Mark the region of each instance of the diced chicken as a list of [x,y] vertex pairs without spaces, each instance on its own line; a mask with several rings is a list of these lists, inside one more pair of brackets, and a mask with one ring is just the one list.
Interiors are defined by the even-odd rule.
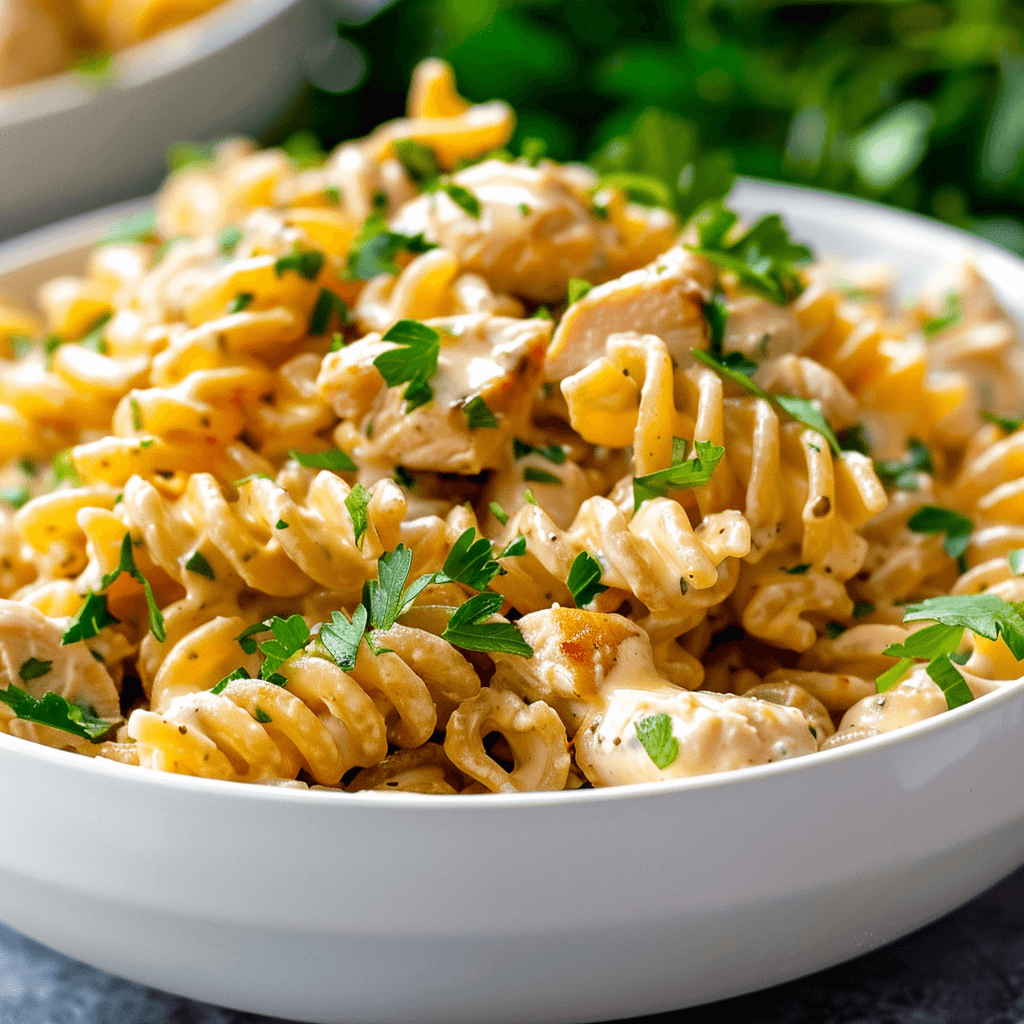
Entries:
[[596,287],[566,311],[554,335],[545,360],[545,374],[548,380],[557,381],[578,372],[604,355],[607,338],[614,333],[630,331],[656,335],[664,342],[672,358],[678,363],[688,363],[690,348],[703,347],[706,330],[701,305],[709,299],[715,279],[715,267],[680,246],[676,246],[645,267]]
[[[374,333],[325,358],[317,382],[321,394],[343,419],[359,421],[359,441],[353,455],[360,463],[400,464],[411,470],[427,470],[471,475],[503,463],[512,437],[522,432],[541,369],[541,361],[552,325],[546,320],[467,315],[428,321],[442,336],[438,368],[429,381],[435,396],[427,405],[406,412],[403,385],[387,389],[373,359],[395,346]],[[468,425],[466,405],[479,396],[498,422],[496,427]]]
[[[399,209],[391,224],[394,230],[411,235],[420,234],[456,254],[463,269],[482,274],[495,289],[539,302],[557,302],[564,298],[570,278],[599,282],[631,268],[626,242],[613,222],[600,220],[589,210],[585,182],[594,184],[597,180],[546,161],[536,168],[490,159],[453,174],[453,182],[469,190],[481,204],[480,217],[474,217],[442,192],[419,196]],[[664,247],[670,244],[674,220],[661,210],[648,215]],[[634,248],[639,255],[633,266],[648,258],[649,238]]]
[[[71,702],[90,708],[100,717],[114,721],[120,717],[119,695],[113,681],[105,666],[94,658],[86,644],[78,642],[62,646],[61,639],[65,622],[47,617],[34,607],[13,601],[0,600],[0,684],[4,689],[13,684],[38,699],[48,692],[54,692]],[[63,731],[18,720],[6,704],[0,703],[0,731],[55,747],[75,747],[80,742],[76,737]]]

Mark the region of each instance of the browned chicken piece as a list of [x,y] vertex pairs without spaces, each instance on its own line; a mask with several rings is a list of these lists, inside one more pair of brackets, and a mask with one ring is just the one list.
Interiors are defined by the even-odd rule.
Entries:
[[676,363],[688,363],[690,348],[704,347],[706,329],[701,306],[710,299],[716,276],[716,267],[679,245],[668,250],[650,264],[592,289],[588,294],[568,308],[555,333],[545,359],[545,375],[548,380],[559,381],[579,371],[604,355],[607,338],[614,333],[629,331],[653,334],[662,339]]
[[[91,708],[99,717],[115,721],[120,718],[119,694],[105,666],[94,658],[89,648],[82,641],[62,646],[61,640],[65,620],[51,619],[32,606],[0,599],[0,685],[5,689],[12,684],[26,691],[37,700],[49,690],[76,704]],[[75,748],[81,741],[69,733],[15,719],[6,704],[0,703],[0,731],[51,746]]]
[[423,195],[402,206],[392,221],[392,229],[412,236],[419,233],[457,255],[463,270],[482,274],[497,291],[506,292],[538,302],[554,303],[564,299],[570,278],[601,282],[642,264],[670,244],[676,221],[664,211],[617,206],[615,216],[603,221],[591,211],[589,193],[597,179],[588,169],[545,162],[535,168],[491,159],[455,173],[451,180],[471,192],[481,205],[480,216],[474,217],[443,192]]
[[[360,464],[400,464],[409,469],[472,475],[504,463],[512,437],[523,432],[531,400],[540,376],[544,348],[550,336],[551,322],[540,319],[517,319],[477,314],[428,320],[442,336],[437,371],[429,380],[435,396],[427,405],[406,412],[404,397],[405,384],[388,389],[373,360],[395,346],[376,333],[325,357],[318,380],[319,391],[342,419],[358,425],[358,439],[351,453]],[[466,406],[479,396],[497,421],[497,427],[468,426]]]

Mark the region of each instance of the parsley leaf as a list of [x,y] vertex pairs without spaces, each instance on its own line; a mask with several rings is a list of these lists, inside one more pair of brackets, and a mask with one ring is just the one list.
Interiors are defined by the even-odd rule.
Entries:
[[344,301],[332,291],[324,288],[320,292],[311,314],[308,329],[310,336],[316,337],[323,336],[327,331],[332,315],[336,313],[343,325],[350,322],[348,307]]
[[243,292],[238,292],[235,296],[227,308],[227,314],[232,315],[244,311],[251,305],[254,299],[253,293]]
[[496,576],[504,572],[493,556],[491,542],[483,537],[474,539],[476,535],[475,528],[469,527],[455,541],[445,561],[440,574],[436,574],[435,582],[459,582],[480,591],[484,590]]
[[28,488],[22,484],[17,486],[8,486],[0,487],[0,501],[15,509],[19,509],[25,505],[31,498],[31,494]]
[[462,410],[469,428],[473,429],[482,428],[498,428],[498,422],[494,414],[481,396],[477,395],[462,405]]
[[214,570],[208,561],[199,550],[196,550],[185,563],[185,568],[190,571],[194,572],[211,580],[215,580],[216,578]]
[[584,551],[578,554],[571,565],[566,584],[572,595],[577,607],[582,608],[589,604],[600,594],[609,589],[599,582],[603,572],[601,565],[589,552]]
[[908,454],[902,459],[875,460],[874,465],[876,475],[884,482],[889,483],[897,489],[907,491],[916,491],[918,488],[917,473],[934,473],[934,467],[930,451],[923,443],[912,437],[908,442]]
[[769,394],[750,379],[749,374],[756,370],[756,365],[739,353],[727,353],[719,359],[708,352],[698,349],[691,349],[691,353],[696,360],[758,397],[776,404],[795,420],[818,432],[825,438],[833,452],[838,455],[841,451],[838,439],[820,411],[810,400],[784,394]]
[[76,487],[82,486],[83,480],[74,462],[72,453],[70,449],[63,449],[54,456],[53,463],[54,480],[58,483],[66,480]]
[[90,327],[86,333],[79,339],[78,344],[100,354],[107,354],[108,347],[105,335],[105,327],[114,314],[108,311],[100,316]]
[[971,691],[963,676],[954,665],[949,654],[943,654],[930,662],[926,669],[927,674],[939,687],[943,692],[946,699],[947,708],[951,710],[969,703],[974,699]]
[[782,571],[791,575],[805,575],[811,567],[811,563],[800,563],[787,568],[783,568]]
[[356,465],[348,455],[340,449],[335,448],[323,452],[309,453],[303,453],[289,448],[289,455],[301,465],[308,468],[323,469],[338,471],[353,471],[357,469]]
[[669,715],[664,712],[638,720],[634,723],[637,737],[652,761],[660,769],[664,769],[675,761],[679,752],[679,745],[672,733],[672,721]]
[[498,503],[492,501],[489,505],[489,509],[501,525],[506,525],[509,518],[508,513],[504,511]]
[[858,619],[874,613],[877,607],[872,603],[863,601],[859,601],[854,604],[853,611],[854,618]]
[[1024,417],[1020,418],[1012,418],[999,416],[991,412],[985,411],[980,411],[980,417],[984,420],[998,426],[1004,431],[1009,434],[1019,430],[1024,423]]
[[499,553],[496,557],[500,558],[511,557],[519,557],[527,553],[527,545],[525,537],[520,533],[508,544],[504,550]]
[[407,412],[425,404],[433,398],[433,390],[427,381],[436,373],[440,351],[440,335],[436,330],[416,320],[406,319],[399,321],[384,334],[382,340],[394,342],[396,347],[380,354],[373,361],[389,388],[408,382],[404,395]]
[[220,694],[227,686],[231,682],[243,679],[250,679],[248,671],[244,667],[239,667],[234,670],[223,678],[208,691],[213,694]]
[[567,457],[566,452],[561,446],[553,444],[538,447],[516,438],[513,441],[513,456],[517,460],[531,454],[538,454],[557,465],[565,464]]
[[167,639],[163,616],[156,603],[152,588],[148,581],[137,567],[134,560],[130,533],[125,533],[121,546],[118,565],[101,579],[101,589],[106,590],[122,573],[126,573],[143,586],[149,613],[150,630],[159,642],[163,643]]
[[356,545],[361,548],[362,541],[369,524],[368,511],[368,506],[372,498],[372,493],[361,484],[356,483],[345,498],[345,504],[350,516]]
[[229,225],[220,230],[217,235],[217,245],[222,255],[228,256],[232,254],[243,237],[243,233],[240,228],[234,225]]
[[719,360],[723,357],[723,345],[728,315],[724,294],[716,288],[710,301],[702,305],[702,313],[709,330],[709,338],[708,351]]
[[804,288],[797,268],[811,261],[814,254],[806,246],[793,242],[779,215],[771,214],[764,216],[734,242],[727,243],[726,238],[738,220],[737,215],[719,203],[706,209],[695,218],[700,244],[688,248],[724,269],[735,273],[743,285],[778,305],[784,305],[797,297]]
[[504,601],[501,595],[493,593],[481,593],[472,597],[455,611],[440,637],[455,646],[470,650],[507,653],[529,658],[534,651],[511,622],[484,622],[498,612]]
[[961,297],[958,293],[951,291],[944,296],[943,308],[938,316],[929,318],[922,323],[921,328],[926,337],[933,337],[958,323],[962,315]]
[[413,556],[412,551],[400,543],[393,552],[385,552],[378,560],[378,580],[370,580],[365,584],[364,597],[368,606],[370,626],[375,630],[389,630],[404,609],[405,586],[411,566]]
[[408,175],[417,185],[421,187],[437,179],[441,173],[441,168],[434,152],[429,146],[411,138],[395,139],[392,144],[396,156]]
[[382,212],[376,210],[369,215],[352,243],[346,262],[346,276],[353,280],[369,280],[381,274],[398,275],[399,269],[395,261],[399,253],[419,254],[437,247],[434,243],[427,242],[421,234],[409,236],[389,230],[386,218]]
[[68,701],[63,697],[53,692],[47,692],[37,700],[26,691],[10,683],[6,690],[0,690],[0,701],[8,705],[19,719],[55,728],[95,743],[100,741],[118,722],[100,719],[91,709]]
[[961,559],[967,549],[974,526],[974,522],[963,514],[941,506],[926,504],[917,510],[907,521],[907,526],[911,531],[924,534],[945,533],[944,548],[952,558]]
[[841,623],[835,621],[831,621],[826,624],[824,631],[827,638],[834,639],[846,632],[847,627]]
[[270,631],[270,619],[252,625],[248,627],[240,634],[234,638],[242,648],[245,653],[250,655],[255,653],[257,649],[257,642],[251,638],[255,636]]
[[276,276],[280,278],[286,272],[291,271],[310,281],[314,280],[319,274],[325,261],[325,255],[323,251],[314,249],[308,249],[295,252],[277,259],[274,266]]
[[156,239],[156,217],[154,209],[147,209],[130,216],[122,221],[98,241],[97,246],[138,242],[150,242]]
[[351,622],[339,611],[332,612],[332,622],[322,626],[318,634],[320,641],[337,664],[343,671],[350,672],[355,668],[360,641],[365,633],[368,615],[366,606],[361,604],[354,610]]
[[259,723],[264,724],[272,722],[272,717],[256,704],[253,711],[253,716]]
[[439,186],[439,190],[445,193],[462,209],[473,218],[480,219],[482,209],[479,199],[468,189],[463,186],[451,181],[444,181]]
[[527,466],[523,472],[523,477],[524,481],[538,483],[557,485],[563,485],[563,480],[556,475],[547,471],[531,466]]
[[866,455],[871,455],[871,449],[862,424],[857,424],[839,432],[837,438],[843,451],[854,451]]
[[725,453],[725,448],[706,441],[696,441],[695,446],[697,457],[692,459],[685,458],[685,441],[677,459],[674,451],[673,464],[666,469],[633,478],[634,512],[647,500],[666,495],[669,490],[684,490],[702,486],[709,482],[719,462]]
[[1010,567],[1014,574],[1020,576],[1024,570],[1024,548],[1020,548],[1008,552],[1008,560]]
[[964,625],[948,625],[938,622],[912,634],[902,643],[889,645],[882,653],[887,656],[902,658],[917,658],[930,659],[942,654],[955,652],[961,643],[965,629]]
[[53,662],[49,660],[42,660],[34,657],[30,657],[19,667],[19,678],[24,682],[26,682],[49,674],[52,669]]
[[82,606],[69,622],[61,638],[61,644],[65,645],[94,637],[104,628],[121,622],[108,612],[106,595],[93,593],[90,589],[87,594]]
[[991,640],[1001,637],[1017,660],[1024,660],[1024,618],[1016,605],[1010,604],[994,593],[974,595],[953,595],[931,598],[907,607],[904,616],[905,622],[932,619],[946,626],[962,626]]
[[276,682],[277,669],[287,660],[303,648],[310,638],[310,630],[302,616],[294,613],[287,620],[275,615],[269,623],[273,638],[259,643],[258,648],[266,657],[260,672],[260,678],[266,681]]
[[568,283],[568,290],[567,297],[569,306],[576,303],[586,296],[592,290],[593,286],[590,282],[582,279],[571,278]]

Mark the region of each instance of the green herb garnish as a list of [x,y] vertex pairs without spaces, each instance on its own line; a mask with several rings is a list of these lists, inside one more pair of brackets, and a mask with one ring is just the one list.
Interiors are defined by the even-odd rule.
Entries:
[[461,406],[469,429],[487,428],[496,429],[498,426],[498,422],[494,414],[481,396],[477,395]]
[[355,471],[357,467],[348,454],[340,449],[335,448],[323,452],[305,453],[289,448],[289,455],[301,465],[307,468],[322,469],[337,471]]
[[504,601],[501,595],[492,593],[481,593],[472,597],[455,611],[440,637],[457,647],[469,650],[506,653],[528,658],[533,655],[533,650],[512,623],[506,622],[491,623],[483,621],[498,613]]
[[432,400],[434,393],[428,381],[436,373],[440,351],[440,335],[436,330],[416,320],[406,319],[399,321],[384,334],[382,340],[394,342],[396,347],[377,356],[373,361],[389,388],[408,383],[405,392],[406,411],[410,411]]
[[593,286],[591,283],[583,279],[571,278],[568,283],[568,304],[571,305],[579,301],[583,298],[592,290]]
[[663,770],[675,761],[679,752],[679,744],[672,732],[672,721],[669,715],[664,712],[638,720],[634,723],[637,737],[653,762],[658,768]]
[[361,484],[356,483],[345,498],[345,504],[352,522],[355,544],[361,548],[362,541],[369,524],[368,506],[372,498],[372,493]]
[[61,644],[66,645],[94,637],[104,628],[121,622],[108,612],[106,595],[97,594],[89,590],[79,611],[71,618],[61,638]]
[[63,697],[53,692],[48,692],[38,699],[13,684],[9,684],[7,689],[0,689],[0,701],[10,707],[18,719],[50,727],[98,743],[118,722],[108,721],[97,717],[92,709],[68,701]]
[[538,447],[516,438],[513,441],[513,455],[516,460],[520,459],[530,454],[537,454],[557,465],[565,464],[567,457],[565,450],[559,445],[552,444]]
[[216,579],[215,573],[212,567],[208,561],[199,550],[196,550],[185,563],[185,569],[212,580]]
[[[923,534],[945,534],[944,547],[947,553],[954,559],[961,560],[969,544],[974,525],[972,520],[959,512],[940,506],[926,504],[917,510],[907,521],[907,526],[911,531]],[[961,566],[961,571],[965,571],[965,567]]]
[[53,662],[49,660],[42,660],[34,657],[30,657],[19,667],[19,678],[24,682],[30,681],[44,676],[50,673]]
[[912,437],[908,442],[908,454],[901,459],[875,460],[874,465],[875,471],[880,480],[890,484],[898,490],[915,491],[918,489],[917,473],[934,473],[934,467],[930,451],[923,443]]
[[133,556],[131,536],[125,532],[120,551],[118,565],[102,577],[101,589],[105,591],[122,573],[126,573],[143,587],[149,612],[150,630],[159,642],[163,643],[166,639],[166,634],[163,616],[158,607],[150,584],[137,567]]
[[673,444],[673,464],[666,469],[633,478],[634,512],[646,501],[656,497],[666,495],[669,490],[686,490],[702,486],[709,482],[719,462],[725,453],[724,447],[705,441],[695,442],[696,458],[686,459],[687,446],[684,440],[680,445]]
[[589,604],[600,594],[609,589],[599,582],[603,572],[601,565],[589,552],[584,551],[578,554],[571,565],[566,584],[572,595],[577,607],[582,608]]

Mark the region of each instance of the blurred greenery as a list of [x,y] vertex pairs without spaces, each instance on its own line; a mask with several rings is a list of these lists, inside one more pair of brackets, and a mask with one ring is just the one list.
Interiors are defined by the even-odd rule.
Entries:
[[685,213],[733,171],[857,194],[929,214],[1024,253],[1024,7],[1010,0],[851,0],[847,2],[736,0],[401,0],[364,26],[340,26],[339,58],[361,49],[366,66],[361,80],[342,94],[311,86],[280,136],[301,127],[314,132],[326,146],[365,133],[381,120],[401,114],[411,69],[423,55],[441,55],[453,63],[462,93],[473,100],[505,98],[518,110],[515,151],[525,137],[541,137],[554,158],[582,158],[598,153],[602,171],[626,173],[655,158],[637,116],[650,107],[670,112],[676,154],[686,153],[678,208]]

